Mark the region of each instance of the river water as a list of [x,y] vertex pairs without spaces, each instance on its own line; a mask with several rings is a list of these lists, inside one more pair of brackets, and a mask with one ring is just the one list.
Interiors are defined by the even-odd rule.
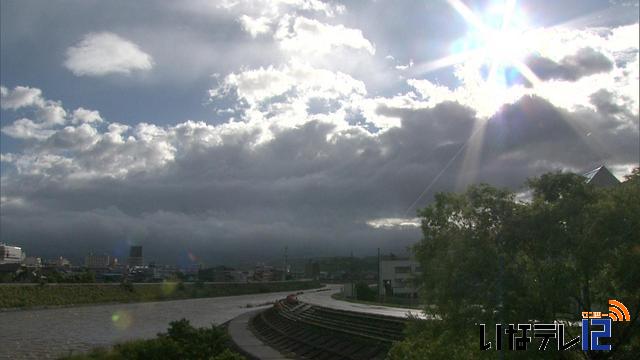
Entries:
[[165,332],[170,321],[186,318],[195,326],[200,327],[223,323],[247,311],[254,310],[256,306],[282,298],[292,292],[261,294],[156,302],[100,305],[36,310],[24,310],[0,312],[0,359],[53,359],[63,355],[85,351],[97,346],[106,346],[131,339],[155,337],[158,332]]

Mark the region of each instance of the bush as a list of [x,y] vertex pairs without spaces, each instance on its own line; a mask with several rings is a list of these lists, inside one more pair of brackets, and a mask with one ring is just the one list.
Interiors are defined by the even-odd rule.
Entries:
[[90,359],[97,360],[127,359],[134,360],[178,360],[182,359],[207,360],[241,360],[245,357],[231,351],[227,346],[228,337],[223,330],[213,325],[208,328],[194,328],[186,318],[170,323],[167,333],[160,333],[157,338],[146,340],[137,340],[115,345],[110,352],[102,348],[95,349],[89,353],[80,355],[65,357],[64,360],[86,360]]
[[121,286],[124,290],[129,292],[133,292],[134,290],[132,283],[128,281],[123,281],[122,283],[121,281]]
[[356,298],[357,300],[370,301],[375,301],[376,299],[376,291],[369,287],[366,283],[362,282],[355,284]]
[[245,358],[243,356],[228,349],[225,350],[225,351],[211,358],[211,360],[244,360]]

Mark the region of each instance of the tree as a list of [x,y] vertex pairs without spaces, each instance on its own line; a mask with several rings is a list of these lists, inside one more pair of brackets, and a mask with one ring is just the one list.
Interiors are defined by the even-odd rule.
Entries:
[[512,257],[513,238],[509,236],[510,226],[519,210],[512,193],[485,185],[471,186],[464,194],[442,193],[436,195],[434,203],[421,211],[423,239],[413,249],[423,269],[420,280],[423,298],[428,305],[424,310],[428,315],[441,317],[442,321],[423,322],[417,321],[409,327],[407,339],[394,347],[390,353],[391,359],[458,358],[469,358],[490,355],[478,352],[478,323],[496,323],[503,319],[510,318],[507,313],[513,308],[505,306],[510,289],[518,288],[519,277],[514,276]]
[[371,288],[370,288],[368,284],[364,282],[359,282],[355,284],[356,298],[357,300],[370,301],[375,301],[376,299],[376,291]]
[[640,306],[640,215],[640,198],[639,173],[637,168],[622,185],[610,188],[596,188],[586,184],[582,177],[571,174],[547,174],[528,182],[534,192],[534,199],[523,222],[520,249],[526,253],[530,265],[527,269],[530,297],[540,294],[532,304],[537,304],[538,312],[532,312],[536,319],[551,321],[564,318],[575,320],[582,311],[597,311],[608,312],[608,299],[617,299],[628,305],[632,315],[631,322],[614,322],[613,337],[613,351],[604,353],[586,353],[588,358],[631,357],[631,353],[640,351],[640,343],[631,341],[638,333]]
[[[438,194],[433,205],[421,211],[424,239],[413,248],[423,268],[422,285],[426,302],[437,305],[437,309],[427,308],[427,311],[435,312],[454,327],[463,326],[470,320],[477,322],[497,321],[495,311],[504,301],[505,291],[501,290],[505,283],[519,281],[509,272],[512,243],[506,227],[512,222],[518,206],[513,200],[513,195],[507,191],[493,188],[487,185],[471,186],[465,194]],[[478,307],[487,310],[478,312]]]
[[[533,197],[530,202],[516,202],[512,193],[486,185],[472,186],[463,194],[437,194],[434,203],[421,211],[423,238],[413,249],[424,270],[421,279],[422,296],[427,302],[426,313],[439,316],[443,321],[420,322],[409,327],[407,340],[393,348],[390,354],[392,358],[439,358],[462,358],[495,357],[493,352],[479,352],[477,324],[484,323],[491,328],[498,323],[552,322],[556,320],[580,320],[582,311],[607,311],[608,299],[616,298],[629,306],[632,321],[615,323],[613,333],[614,352],[577,352],[553,353],[555,357],[576,358],[624,358],[640,351],[639,330],[640,288],[640,172],[637,168],[620,187],[596,188],[586,183],[582,177],[574,174],[549,173],[528,181]],[[506,352],[505,356],[548,357],[550,353],[532,351],[525,354]],[[579,335],[579,328],[566,328],[570,339]]]

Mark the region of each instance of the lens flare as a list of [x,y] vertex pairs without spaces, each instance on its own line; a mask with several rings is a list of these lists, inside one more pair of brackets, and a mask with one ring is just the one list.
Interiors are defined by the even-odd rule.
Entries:
[[194,255],[191,251],[187,251],[187,255],[190,260],[190,261],[195,262],[198,260],[197,256]]
[[166,296],[170,295],[175,292],[178,284],[177,282],[164,281],[162,284],[162,293]]
[[133,319],[130,313],[125,310],[118,310],[112,314],[111,319],[113,325],[119,330],[125,330],[130,327],[133,322]]

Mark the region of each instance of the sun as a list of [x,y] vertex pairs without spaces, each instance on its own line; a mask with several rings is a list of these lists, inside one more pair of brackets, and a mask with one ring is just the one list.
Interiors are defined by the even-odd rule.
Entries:
[[507,1],[495,4],[487,10],[483,18],[483,23],[486,24],[484,29],[478,31],[484,39],[484,44],[492,60],[503,63],[513,63],[523,61],[530,49],[528,49],[528,41],[529,25],[527,20],[525,14],[517,9],[515,1]]
[[469,25],[469,30],[466,36],[453,42],[450,48],[450,54],[442,58],[419,64],[414,67],[414,73],[426,73],[447,67],[468,63],[480,63],[486,67],[485,80],[488,89],[509,88],[514,75],[518,74],[527,80],[530,86],[534,87],[540,83],[539,79],[525,63],[527,56],[532,53],[536,42],[535,30],[531,27],[523,11],[517,8],[515,0],[497,1],[482,14],[476,14],[460,0],[447,0],[451,7],[456,10]]
[[523,61],[527,54],[526,46],[522,43],[524,35],[520,30],[507,30],[491,31],[483,41],[484,55],[490,62],[505,65],[511,65],[511,64]]
[[506,83],[502,77],[496,75],[509,69],[515,69],[533,85],[539,83],[538,79],[524,62],[527,55],[531,52],[529,35],[531,32],[525,15],[517,9],[515,0],[509,0],[495,3],[484,13],[480,15],[475,14],[471,9],[460,0],[448,0],[449,4],[461,15],[470,26],[470,30],[467,36],[459,41],[454,48],[454,53],[463,49],[462,54],[480,61],[487,65],[490,69],[487,76],[488,80]]

